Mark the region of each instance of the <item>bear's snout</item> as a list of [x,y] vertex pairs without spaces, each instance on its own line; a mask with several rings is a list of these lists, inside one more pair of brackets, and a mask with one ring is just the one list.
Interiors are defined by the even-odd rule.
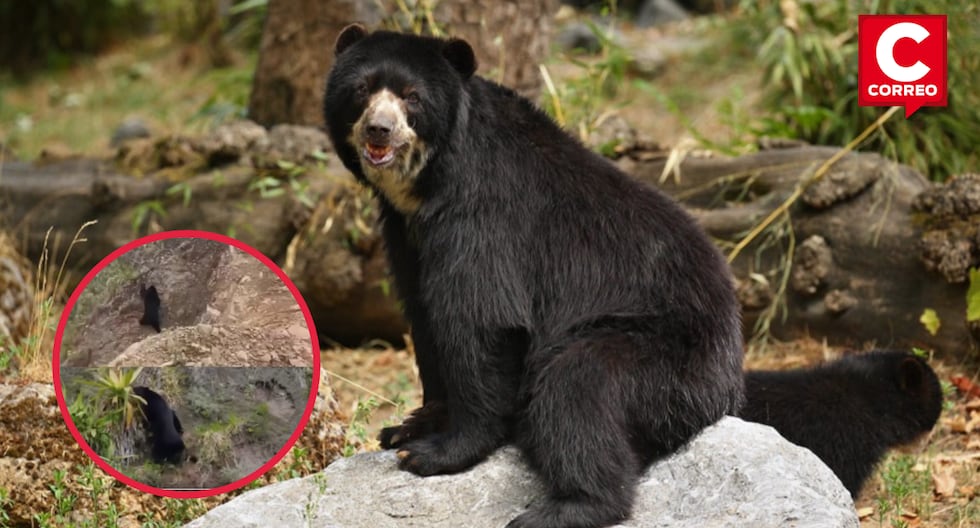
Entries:
[[391,140],[391,131],[396,127],[396,121],[394,116],[379,113],[371,116],[366,125],[366,134],[369,143],[379,146],[388,146]]

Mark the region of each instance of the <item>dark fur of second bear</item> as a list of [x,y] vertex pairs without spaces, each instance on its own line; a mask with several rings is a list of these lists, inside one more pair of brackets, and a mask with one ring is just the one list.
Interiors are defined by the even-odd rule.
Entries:
[[140,290],[140,294],[144,302],[144,314],[139,322],[142,325],[150,326],[155,329],[158,333],[161,332],[161,300],[155,287],[151,285],[147,288],[141,284]]
[[161,395],[144,386],[133,387],[133,392],[146,401],[140,405],[143,418],[143,425],[150,438],[152,456],[155,462],[160,463],[166,462],[179,463],[185,447],[182,437],[183,431],[182,426],[175,412]]
[[386,250],[410,322],[423,389],[423,408],[402,426],[384,430],[382,445],[399,449],[401,467],[421,475],[458,472],[475,465],[508,440],[515,439],[549,487],[549,496],[512,521],[511,527],[604,526],[629,516],[637,478],[651,461],[675,451],[700,430],[741,407],[743,378],[739,312],[726,262],[690,216],[662,193],[630,178],[571,137],[531,103],[510,90],[476,76],[472,50],[466,42],[366,31],[356,26],[341,32],[325,100],[325,118],[335,149],[347,168],[378,192]]
[[751,371],[746,373],[746,402],[740,414],[743,419],[773,426],[787,440],[811,450],[831,468],[855,498],[887,449],[912,442],[932,429],[942,410],[942,392],[937,376],[924,360],[911,354],[895,351],[874,351],[865,354],[853,355],[814,368],[788,371]]

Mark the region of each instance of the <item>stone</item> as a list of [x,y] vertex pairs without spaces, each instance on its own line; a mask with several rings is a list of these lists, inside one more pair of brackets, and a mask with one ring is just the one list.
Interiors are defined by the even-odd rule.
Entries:
[[825,280],[829,274],[833,265],[832,250],[824,238],[818,235],[812,235],[802,243],[794,256],[791,283],[793,290],[803,295],[814,295],[825,284]]
[[238,120],[218,126],[205,138],[203,142],[209,161],[209,165],[213,167],[228,163],[236,162],[252,149],[264,144],[268,135],[265,128],[252,121],[246,120]]
[[[501,527],[544,493],[543,485],[522,461],[517,448],[505,447],[477,466],[461,474],[422,478],[398,469],[394,451],[364,453],[336,461],[320,473],[250,491],[189,523],[188,528],[295,526],[343,528],[474,527]],[[652,465],[639,482],[632,518],[618,528],[682,527],[827,528],[857,528],[859,523],[851,498],[836,476],[809,450],[793,445],[769,427],[727,417],[707,429],[674,455]]]
[[151,134],[149,127],[143,119],[138,117],[131,117],[124,120],[114,131],[111,138],[111,147],[117,147],[126,142],[134,139],[149,138]]

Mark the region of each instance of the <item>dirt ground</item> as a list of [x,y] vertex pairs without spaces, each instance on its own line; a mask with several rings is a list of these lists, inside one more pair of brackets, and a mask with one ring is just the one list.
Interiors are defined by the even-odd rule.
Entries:
[[[244,251],[211,240],[186,238],[162,240],[138,247],[108,265],[87,285],[69,317],[61,354],[63,366],[157,366],[176,365],[199,366],[312,366],[311,336],[299,306],[289,290],[270,269]],[[155,286],[161,299],[161,333],[139,323],[144,309],[140,286]]]
[[[975,396],[954,390],[947,398],[944,412],[932,433],[918,443],[894,452],[880,465],[877,473],[870,479],[856,504],[863,528],[880,527],[973,527],[980,509],[975,499],[980,486],[980,390]],[[378,347],[374,349],[345,349],[323,350],[322,361],[343,413],[350,422],[347,440],[365,450],[379,449],[376,438],[382,426],[394,423],[421,403],[421,392],[412,351]],[[749,352],[745,368],[778,370],[804,367],[840,357],[846,351],[810,339],[791,342],[773,343],[761,350]],[[964,375],[974,383],[978,382],[976,365],[951,363],[932,357],[930,363],[944,382]],[[910,464],[904,477],[910,482],[896,486],[918,486],[923,489],[910,490],[896,489],[892,475],[896,467],[903,468],[906,463]],[[378,407],[365,416],[364,404],[373,397]]]

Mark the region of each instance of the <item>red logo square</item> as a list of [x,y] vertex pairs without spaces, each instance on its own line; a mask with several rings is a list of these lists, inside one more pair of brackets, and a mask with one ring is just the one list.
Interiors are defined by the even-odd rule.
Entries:
[[858,28],[859,61],[858,70],[859,105],[864,106],[905,106],[906,118],[923,106],[947,106],[947,15],[859,15]]

